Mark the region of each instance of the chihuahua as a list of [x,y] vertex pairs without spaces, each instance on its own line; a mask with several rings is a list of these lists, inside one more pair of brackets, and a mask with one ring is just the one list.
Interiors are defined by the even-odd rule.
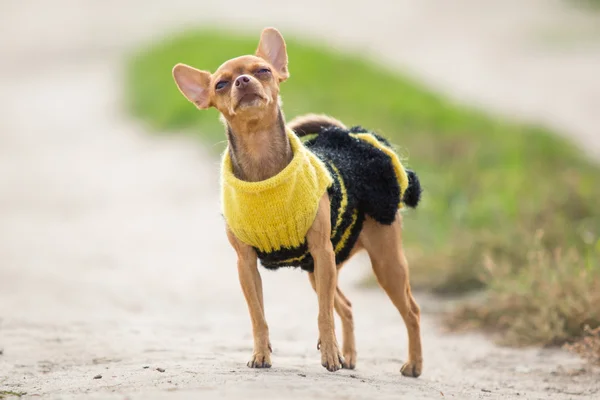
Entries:
[[[329,372],[343,368],[354,369],[357,359],[351,303],[337,285],[337,274],[346,260],[359,251],[366,250],[378,281],[402,316],[408,332],[408,360],[401,368],[402,376],[419,377],[423,363],[420,332],[420,309],[411,293],[408,267],[402,246],[402,219],[397,201],[399,196],[411,207],[415,207],[421,190],[415,175],[410,170],[403,197],[390,163],[389,148],[384,146],[385,140],[377,136],[370,137],[358,128],[348,130],[340,121],[328,116],[309,114],[286,123],[280,99],[280,84],[290,77],[285,41],[277,29],[267,28],[262,32],[255,55],[245,55],[226,61],[213,74],[184,64],[176,64],[171,73],[181,93],[199,109],[217,108],[225,126],[228,145],[225,154],[234,180],[244,187],[272,182],[296,165],[296,155],[306,149],[297,143],[296,137],[316,133],[323,149],[335,162],[337,153],[345,148],[359,148],[374,158],[383,157],[379,167],[360,158],[356,174],[378,178],[369,180],[369,186],[389,170],[394,182],[382,187],[382,196],[393,194],[396,201],[385,219],[377,218],[377,205],[363,210],[363,201],[352,183],[353,170],[333,178],[318,171],[334,171],[336,162],[328,163],[312,160],[312,152],[303,158],[302,168],[317,170],[307,182],[314,183],[323,175],[328,188],[337,187],[337,193],[333,189],[323,190],[312,200],[314,211],[294,253],[267,264],[268,255],[278,255],[286,248],[265,251],[240,235],[226,222],[227,237],[237,256],[238,274],[251,319],[254,343],[254,350],[248,366],[254,368],[271,368],[271,345],[268,325],[265,317],[261,278],[256,261],[275,268],[283,262],[292,265],[294,260],[308,272],[309,280],[318,297],[318,348],[321,354],[321,363]],[[293,201],[279,198],[262,218],[267,218],[274,213],[295,211]],[[342,349],[338,346],[334,326],[334,309],[341,318],[343,338]],[[336,220],[343,226],[347,221],[347,236],[337,231]],[[326,147],[326,143],[336,140],[340,142]],[[335,192],[340,195],[341,201],[334,199]],[[311,191],[302,189],[299,196]],[[342,209],[343,205],[349,210],[347,215]]]

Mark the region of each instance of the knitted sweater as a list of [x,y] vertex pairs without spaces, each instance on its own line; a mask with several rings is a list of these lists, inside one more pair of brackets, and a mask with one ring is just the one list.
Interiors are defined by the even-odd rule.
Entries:
[[305,236],[315,219],[319,200],[333,181],[323,162],[307,149],[291,130],[287,132],[293,154],[291,162],[277,175],[259,182],[242,181],[234,176],[229,151],[225,152],[222,165],[222,198],[223,212],[229,228],[240,241],[251,245],[263,252],[270,252],[284,248],[296,248],[305,242]]
[[366,214],[382,224],[392,224],[408,193],[412,191],[413,197],[409,206],[415,206],[419,199],[420,188],[415,174],[404,169],[397,155],[386,140],[359,127],[348,130],[328,127],[304,143],[291,131],[287,131],[293,154],[293,160],[276,176],[260,182],[241,181],[234,176],[228,150],[223,155],[221,190],[223,215],[229,228],[239,240],[252,246],[256,251],[262,265],[270,269],[288,266],[300,267],[310,272],[314,269],[313,260],[308,250],[306,235],[315,218],[320,199],[327,190],[331,205],[331,239],[338,264],[345,261],[356,242]]

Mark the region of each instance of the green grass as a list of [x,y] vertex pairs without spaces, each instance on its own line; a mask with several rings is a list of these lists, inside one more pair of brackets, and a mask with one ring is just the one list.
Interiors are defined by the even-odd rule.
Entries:
[[0,399],[3,399],[11,397],[19,397],[19,398],[27,394],[26,392],[5,391],[4,391],[0,391]]
[[596,10],[600,8],[600,0],[571,0],[572,3],[577,6],[581,6],[590,8]]
[[[568,297],[572,289],[586,294],[593,286],[588,281],[600,278],[600,265],[592,261],[600,235],[600,169],[588,160],[570,143],[540,127],[506,121],[455,103],[394,72],[354,55],[338,53],[287,37],[291,77],[281,88],[287,118],[308,112],[328,113],[350,125],[359,124],[387,136],[398,146],[408,165],[418,172],[425,189],[423,202],[419,209],[405,213],[405,245],[411,265],[411,278],[415,286],[443,293],[458,293],[489,286],[491,294],[521,296],[526,301],[532,290],[545,290],[537,285],[541,280],[566,279],[577,283],[560,294]],[[217,152],[223,149],[224,133],[215,111],[198,111],[181,96],[171,77],[171,69],[177,61],[213,71],[224,61],[232,57],[253,52],[258,42],[258,31],[249,37],[232,35],[216,31],[196,31],[185,33],[150,46],[133,55],[128,65],[126,93],[129,110],[156,131],[187,131],[198,136]],[[551,255],[559,249],[577,255],[575,260],[536,264],[531,261],[532,247]],[[484,261],[486,257],[499,265],[508,266],[503,274],[490,279]],[[545,299],[538,308],[553,307],[558,299]],[[599,310],[585,309],[584,313],[596,313],[589,320],[598,321]],[[545,232],[538,239],[535,232]],[[579,271],[586,271],[585,280]]]
[[[486,259],[485,280],[489,287],[487,301],[483,304],[465,304],[447,318],[449,325],[454,328],[479,327],[503,334],[498,337],[502,343],[514,345],[525,344],[559,345],[583,338],[586,333],[586,326],[595,328],[600,326],[600,241],[597,248],[582,254],[573,250],[565,252],[559,249],[551,251],[543,245],[543,235],[541,231],[535,235],[535,240],[527,255],[526,268],[519,268],[516,272],[513,265],[496,261],[490,258]],[[595,331],[588,339],[590,344],[594,343],[592,354],[586,354],[592,359],[600,361],[600,331]],[[581,348],[582,342],[575,349]]]

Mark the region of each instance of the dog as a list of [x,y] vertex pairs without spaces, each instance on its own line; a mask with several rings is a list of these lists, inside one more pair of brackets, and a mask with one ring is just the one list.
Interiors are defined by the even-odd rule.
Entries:
[[[347,128],[341,121],[327,115],[311,114],[298,117],[286,124],[280,98],[280,84],[290,77],[286,44],[280,32],[274,28],[264,28],[255,55],[244,55],[225,61],[213,74],[179,63],[173,67],[172,74],[178,90],[199,109],[216,108],[225,127],[228,145],[223,155],[221,170],[222,204],[228,240],[236,253],[239,278],[251,319],[254,344],[253,354],[247,365],[252,368],[270,368],[272,350],[264,308],[262,285],[258,262],[271,269],[287,266],[300,267],[308,272],[309,280],[318,297],[318,348],[321,354],[321,364],[329,371],[355,368],[357,356],[351,303],[337,285],[337,274],[346,260],[361,250],[367,250],[378,282],[402,316],[408,332],[408,360],[401,368],[402,376],[417,377],[422,373],[423,363],[420,329],[420,309],[411,293],[408,267],[402,246],[402,219],[399,209],[405,206],[416,208],[421,196],[420,184],[415,172],[404,169],[387,140],[360,127]],[[334,308],[342,320],[343,344],[339,349],[334,328]]]

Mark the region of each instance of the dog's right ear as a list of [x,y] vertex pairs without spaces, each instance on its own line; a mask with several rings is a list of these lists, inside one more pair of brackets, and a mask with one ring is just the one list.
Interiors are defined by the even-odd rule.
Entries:
[[285,42],[280,32],[274,28],[265,28],[262,33],[258,47],[256,51],[257,56],[269,62],[275,69],[280,81],[283,81],[289,78],[288,59]]
[[196,105],[200,109],[206,109],[211,106],[210,95],[210,85],[211,75],[209,72],[199,70],[184,64],[179,63],[173,68],[172,73],[175,81],[180,91],[188,100]]

